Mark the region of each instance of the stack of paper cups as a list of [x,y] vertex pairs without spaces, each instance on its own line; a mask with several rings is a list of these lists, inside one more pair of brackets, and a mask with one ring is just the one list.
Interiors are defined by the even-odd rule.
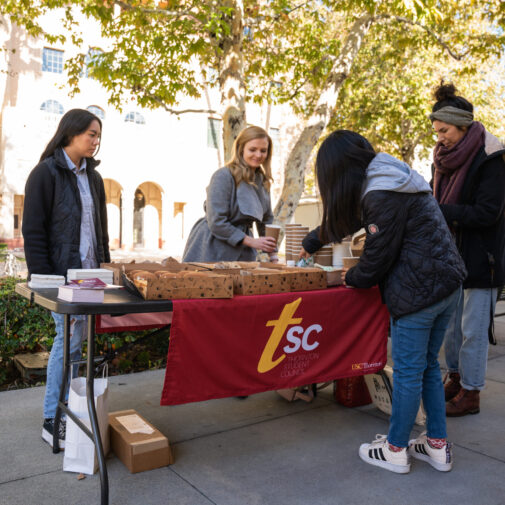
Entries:
[[332,263],[334,267],[341,269],[343,266],[342,258],[351,256],[351,240],[346,240],[339,243],[333,244],[333,252]]
[[333,248],[331,244],[324,246],[315,253],[314,258],[315,263],[325,266],[332,266],[333,256]]
[[297,260],[302,246],[302,241],[309,232],[309,228],[301,225],[297,223],[293,224],[285,224],[286,236],[286,261]]

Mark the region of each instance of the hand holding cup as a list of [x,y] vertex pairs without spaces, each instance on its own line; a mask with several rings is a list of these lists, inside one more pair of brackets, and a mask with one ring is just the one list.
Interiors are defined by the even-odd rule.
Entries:
[[250,247],[269,253],[277,251],[277,244],[275,238],[271,237],[264,237],[254,238],[246,235],[243,241],[243,245]]

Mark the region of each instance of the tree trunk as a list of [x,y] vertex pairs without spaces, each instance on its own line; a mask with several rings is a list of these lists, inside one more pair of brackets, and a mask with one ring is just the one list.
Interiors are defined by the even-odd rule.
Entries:
[[294,145],[288,157],[284,170],[285,179],[282,191],[274,211],[275,219],[281,223],[287,222],[293,215],[304,189],[305,168],[313,148],[329,123],[331,112],[336,102],[341,88],[350,71],[355,58],[361,48],[364,38],[368,32],[372,22],[372,16],[365,16],[355,21],[345,41],[340,54],[335,60],[329,77],[316,105],[314,112],[307,122]]
[[223,137],[224,159],[225,163],[231,158],[233,143],[240,132],[246,125],[245,97],[246,90],[243,78],[243,53],[242,49],[243,35],[243,0],[225,0],[224,5],[233,8],[229,37],[224,40],[223,47],[222,68],[219,79],[220,83],[223,109]]
[[401,132],[402,145],[401,146],[401,153],[403,161],[407,163],[411,168],[415,159],[415,151],[417,147],[424,139],[427,135],[427,133],[420,133],[413,139],[409,138],[412,132],[412,124],[410,120],[402,120],[400,124]]

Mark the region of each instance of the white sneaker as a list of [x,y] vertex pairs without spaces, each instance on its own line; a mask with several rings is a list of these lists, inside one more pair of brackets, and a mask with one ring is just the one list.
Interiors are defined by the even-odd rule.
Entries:
[[390,450],[386,435],[381,435],[377,434],[375,440],[369,444],[362,444],[359,449],[359,455],[362,460],[372,465],[381,467],[396,473],[408,473],[410,470],[409,458],[406,447],[397,453]]
[[415,458],[427,462],[436,469],[445,472],[452,470],[452,443],[446,443],[445,447],[439,449],[433,448],[428,444],[426,433],[425,431],[417,439],[413,439],[409,441],[408,453]]

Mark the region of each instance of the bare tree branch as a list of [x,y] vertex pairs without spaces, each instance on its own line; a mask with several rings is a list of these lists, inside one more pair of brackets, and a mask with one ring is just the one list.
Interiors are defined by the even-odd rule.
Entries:
[[176,115],[180,115],[188,113],[200,113],[217,115],[221,116],[221,114],[216,111],[217,110],[209,109],[189,109],[177,110],[167,107],[165,104],[164,105],[160,99],[156,99],[155,97],[150,97],[152,98],[160,104],[163,109],[172,114]]
[[188,113],[200,113],[217,115],[221,117],[222,115],[218,111],[211,109],[183,109],[179,110],[168,107],[166,103],[159,97],[150,93],[146,93],[144,89],[139,86],[132,88],[131,92],[138,94],[143,93],[145,97],[146,97],[154,101],[162,108],[166,111],[172,114],[176,115],[180,115]]

